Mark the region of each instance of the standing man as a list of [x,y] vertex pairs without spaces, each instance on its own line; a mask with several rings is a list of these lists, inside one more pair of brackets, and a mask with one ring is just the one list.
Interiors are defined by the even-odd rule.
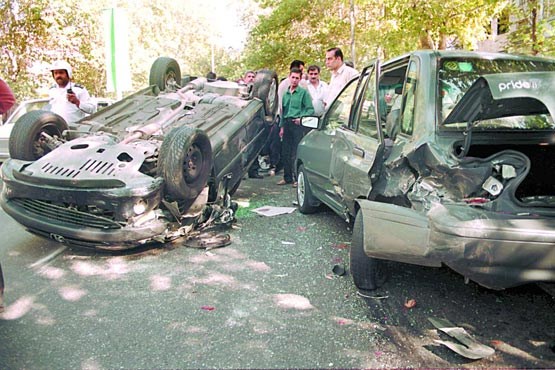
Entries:
[[[283,96],[290,86],[290,79],[288,78],[284,78],[280,83],[278,87],[278,105],[280,113],[282,108]],[[290,65],[290,72],[293,68],[297,68],[301,71],[301,75],[304,72],[305,62],[300,60],[293,60]],[[299,86],[303,86],[302,81]]]
[[96,106],[90,97],[89,93],[83,86],[72,82],[72,68],[66,61],[58,60],[51,65],[50,70],[57,85],[51,88],[49,92],[51,111],[61,116],[68,123],[73,123],[96,111]]
[[326,82],[320,80],[320,67],[317,65],[312,65],[308,67],[308,82],[307,89],[312,97],[312,101],[314,109],[316,115],[321,116],[324,112],[324,98],[326,97],[328,85]]
[[327,68],[331,71],[332,76],[329,85],[328,92],[324,101],[326,108],[327,109],[336,96],[340,93],[342,88],[353,78],[359,74],[359,72],[353,68],[345,64],[343,60],[343,54],[340,48],[335,47],[327,50],[325,63]]
[[282,160],[284,168],[284,172],[283,179],[278,182],[278,185],[292,184],[295,188],[297,184],[295,179],[294,162],[296,157],[297,147],[305,132],[304,128],[300,124],[300,118],[302,117],[314,115],[314,109],[312,105],[312,100],[308,91],[299,86],[302,76],[302,71],[298,68],[292,68],[289,74],[289,87],[283,96],[282,111],[279,134],[282,139]]

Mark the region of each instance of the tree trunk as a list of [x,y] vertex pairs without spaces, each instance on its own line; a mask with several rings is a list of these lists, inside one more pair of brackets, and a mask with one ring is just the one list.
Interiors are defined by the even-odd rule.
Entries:
[[423,49],[434,49],[434,43],[432,38],[431,37],[430,32],[431,31],[427,30],[420,36],[420,48]]
[[354,0],[350,0],[350,11],[349,15],[350,19],[350,34],[351,59],[354,65],[356,63],[355,44],[355,13]]
[[537,4],[534,4],[534,6],[532,9],[531,30],[532,50],[532,54],[536,56],[539,52],[539,47],[537,37]]

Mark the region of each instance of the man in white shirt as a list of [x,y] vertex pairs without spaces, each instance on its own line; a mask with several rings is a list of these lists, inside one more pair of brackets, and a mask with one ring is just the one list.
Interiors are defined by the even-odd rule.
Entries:
[[311,96],[314,109],[316,115],[321,116],[324,112],[324,99],[327,93],[328,84],[325,82],[320,80],[320,67],[317,65],[312,65],[308,67],[308,83],[306,87],[309,92]]
[[85,87],[81,85],[72,82],[72,68],[68,62],[60,60],[55,62],[51,65],[50,70],[57,86],[52,87],[49,91],[49,103],[51,111],[61,116],[68,123],[73,123],[96,111],[96,106]]
[[353,68],[346,65],[343,60],[343,54],[340,48],[335,47],[327,50],[325,63],[327,68],[331,71],[332,76],[328,87],[328,91],[324,100],[324,103],[327,109],[331,103],[347,83],[355,77],[359,75],[359,72]]

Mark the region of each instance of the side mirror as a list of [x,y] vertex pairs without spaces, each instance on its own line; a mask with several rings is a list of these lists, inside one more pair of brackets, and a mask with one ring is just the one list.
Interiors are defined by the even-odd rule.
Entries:
[[302,117],[301,120],[301,125],[304,127],[314,129],[318,128],[319,122],[319,118],[317,117]]

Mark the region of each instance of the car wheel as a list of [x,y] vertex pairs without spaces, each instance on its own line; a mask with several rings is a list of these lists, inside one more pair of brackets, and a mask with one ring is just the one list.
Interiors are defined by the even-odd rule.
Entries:
[[179,65],[176,60],[166,57],[158,57],[154,62],[151,67],[149,77],[149,85],[155,85],[162,91],[166,90],[173,86],[179,85],[181,82],[181,73]]
[[264,103],[265,115],[268,117],[274,117],[278,108],[278,80],[276,72],[269,70],[261,70],[257,72],[253,85],[253,96],[260,99]]
[[48,143],[45,137],[42,133],[49,135],[51,137],[61,137],[63,132],[68,129],[68,125],[63,118],[56,114],[48,111],[37,110],[28,112],[21,116],[14,125],[9,138],[9,153],[11,158],[16,159],[32,161],[36,160],[53,150],[55,147],[52,143]]
[[207,184],[213,163],[211,143],[205,132],[201,130],[187,126],[183,126],[174,129],[167,134],[161,146],[160,151],[158,167],[158,173],[165,181],[165,188],[167,194],[176,199],[187,200],[194,200]]
[[298,170],[297,181],[297,194],[298,208],[301,213],[306,214],[314,213],[318,209],[319,201],[313,196],[310,185],[307,178],[305,169],[303,165],[301,165]]
[[363,214],[359,211],[356,216],[353,228],[352,244],[350,250],[350,264],[351,274],[355,285],[358,289],[365,290],[373,290],[382,286],[385,282],[387,277],[385,267],[385,263],[383,260],[372,258],[365,254],[364,247]]

